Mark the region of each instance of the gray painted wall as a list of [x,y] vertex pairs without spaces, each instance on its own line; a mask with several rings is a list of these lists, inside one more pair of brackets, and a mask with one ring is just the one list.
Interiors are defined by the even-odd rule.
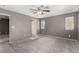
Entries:
[[[10,40],[9,38],[10,42],[12,42],[16,40],[22,40],[26,37],[32,36],[31,35],[31,20],[32,18],[28,16],[14,12],[2,9],[0,9],[0,13],[4,13],[10,15],[9,19],[10,17],[10,26],[9,31],[10,29],[10,36],[9,34]],[[12,26],[16,28],[12,29]]]
[[[73,13],[65,14],[51,17],[46,18],[42,19],[45,20],[46,24],[45,27],[44,34],[48,34],[57,36],[69,38],[70,37],[68,37],[70,33],[72,39],[77,39],[77,12],[75,12]],[[74,24],[75,30],[73,31],[65,31],[65,17],[69,17],[67,16],[74,16],[75,22],[74,20],[75,26]]]
[[79,10],[78,12],[78,42],[79,40]]
[[4,18],[8,19],[9,17],[4,15],[0,15],[0,18]]

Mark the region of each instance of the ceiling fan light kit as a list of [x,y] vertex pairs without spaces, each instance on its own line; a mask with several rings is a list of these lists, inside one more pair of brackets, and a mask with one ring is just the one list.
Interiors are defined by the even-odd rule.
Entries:
[[35,8],[30,8],[30,10],[31,10],[33,14],[42,15],[50,12],[50,10],[48,6],[41,5]]

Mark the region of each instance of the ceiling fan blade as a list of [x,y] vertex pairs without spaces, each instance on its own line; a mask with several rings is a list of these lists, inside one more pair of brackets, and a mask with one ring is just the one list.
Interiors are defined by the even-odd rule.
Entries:
[[33,12],[35,14],[38,12]]
[[35,9],[30,9],[30,10],[34,11],[38,11]]
[[50,12],[50,10],[42,10],[45,12]]
[[49,9],[49,7],[47,6],[44,8]]

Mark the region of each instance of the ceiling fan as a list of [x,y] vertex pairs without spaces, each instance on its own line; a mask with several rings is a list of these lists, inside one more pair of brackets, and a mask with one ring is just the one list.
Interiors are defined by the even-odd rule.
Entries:
[[30,8],[30,10],[31,10],[33,14],[44,14],[50,12],[50,10],[48,6],[41,5],[35,8]]

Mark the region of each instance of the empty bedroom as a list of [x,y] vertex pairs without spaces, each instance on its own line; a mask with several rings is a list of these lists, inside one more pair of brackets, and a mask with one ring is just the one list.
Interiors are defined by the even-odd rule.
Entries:
[[0,5],[0,53],[79,53],[79,5]]

